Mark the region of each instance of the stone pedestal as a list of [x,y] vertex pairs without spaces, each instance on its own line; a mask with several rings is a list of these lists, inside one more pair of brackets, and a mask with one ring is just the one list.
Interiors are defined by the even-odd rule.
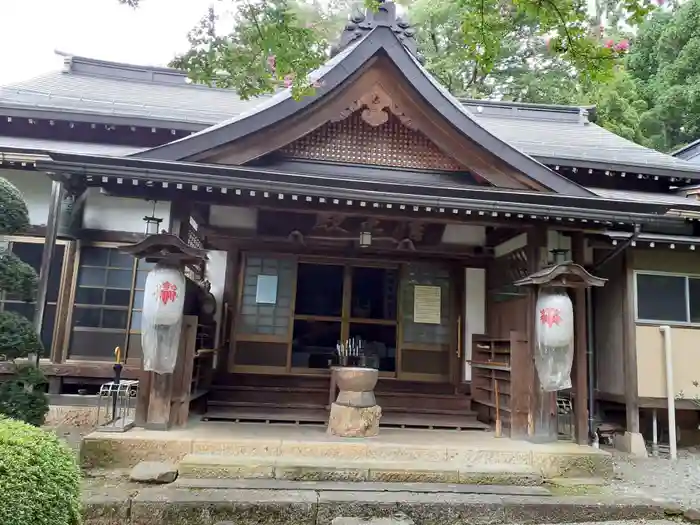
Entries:
[[333,403],[331,408],[327,433],[342,437],[370,437],[378,435],[379,429],[379,423],[382,411],[380,406],[376,405],[369,407],[358,407],[346,406]]

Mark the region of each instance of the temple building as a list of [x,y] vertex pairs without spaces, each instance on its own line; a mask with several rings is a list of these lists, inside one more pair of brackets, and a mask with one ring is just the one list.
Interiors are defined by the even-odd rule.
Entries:
[[[190,84],[181,71],[65,56],[63,69],[0,89],[0,173],[23,191],[34,227],[26,235],[4,239],[11,250],[39,270],[46,241],[53,248],[41,334],[47,351],[42,363],[53,397],[92,393],[111,376],[115,346],[125,350],[124,378],[141,378],[141,308],[148,261],[122,249],[143,240],[149,221],[208,256],[187,274],[216,299],[216,313],[199,323],[186,392],[201,417],[220,420],[324,422],[328,417],[330,373],[339,341],[358,340],[380,370],[376,394],[384,425],[426,428],[489,429],[498,418],[513,438],[533,435],[538,414],[559,423],[558,432],[586,444],[590,427],[603,420],[618,421],[630,439],[648,432],[667,400],[662,324],[671,326],[675,392],[685,394],[675,405],[685,413],[679,420],[697,428],[696,406],[700,310],[698,164],[636,145],[596,125],[595,107],[566,107],[454,98],[423,66],[412,36],[388,2],[357,26],[350,21],[333,57],[313,75],[322,87],[297,102],[287,90],[246,102],[231,91]],[[534,366],[537,287],[556,263],[567,263],[587,287],[571,288],[575,321],[573,387],[561,393],[540,395]],[[0,296],[0,307],[33,316],[37,306]]]

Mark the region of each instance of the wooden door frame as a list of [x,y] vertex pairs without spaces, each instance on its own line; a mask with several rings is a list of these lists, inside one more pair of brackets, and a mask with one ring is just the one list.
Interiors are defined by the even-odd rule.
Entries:
[[[360,258],[346,258],[336,255],[324,256],[282,253],[268,251],[240,250],[239,259],[233,322],[231,328],[231,342],[228,372],[235,373],[270,374],[295,376],[314,375],[330,375],[330,369],[296,368],[292,366],[292,352],[294,321],[302,317],[307,320],[332,321],[341,323],[341,341],[348,338],[351,324],[370,324],[393,325],[396,330],[395,372],[380,372],[380,377],[390,379],[427,382],[459,384],[463,373],[460,368],[464,342],[455,329],[464,329],[457,322],[458,317],[464,318],[464,305],[459,305],[464,292],[459,289],[461,283],[463,289],[463,279],[456,278],[458,266],[463,269],[457,262],[449,265],[449,293],[451,337],[448,345],[438,344],[406,344],[403,340],[403,290],[401,285],[408,267],[413,261],[400,261],[378,258],[369,260]],[[247,262],[249,255],[290,258],[294,259],[296,267],[292,295],[290,322],[286,337],[255,334],[246,334],[239,332],[240,323],[236,322],[241,312],[243,287]],[[343,302],[341,316],[322,316],[308,315],[300,316],[295,313],[299,263],[335,265],[343,267]],[[399,285],[397,291],[397,311],[395,320],[379,320],[355,318],[351,317],[352,285],[352,269],[362,267],[396,269],[399,273]],[[260,365],[236,365],[235,360],[237,341],[287,344],[286,367]],[[401,373],[402,351],[410,349],[440,352],[449,352],[449,370],[448,375]]]

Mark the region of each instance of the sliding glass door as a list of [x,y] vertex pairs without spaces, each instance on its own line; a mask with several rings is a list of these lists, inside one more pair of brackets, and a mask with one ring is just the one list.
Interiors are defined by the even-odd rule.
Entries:
[[442,381],[450,378],[451,318],[449,272],[431,266],[369,261],[343,261],[338,259],[302,258],[280,255],[261,255],[245,254],[240,277],[238,314],[234,329],[233,372],[312,374],[325,374],[344,357],[337,352],[337,346],[348,343],[350,362],[360,353],[366,361],[379,368],[382,376],[422,381]]

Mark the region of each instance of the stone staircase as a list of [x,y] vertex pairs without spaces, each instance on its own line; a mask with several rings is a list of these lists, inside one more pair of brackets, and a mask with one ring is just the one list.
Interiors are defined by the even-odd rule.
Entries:
[[331,457],[240,456],[207,454],[189,454],[183,458],[179,465],[179,477],[187,479],[222,479],[231,480],[260,479],[293,481],[340,482],[421,483],[434,483],[480,485],[538,486],[543,483],[543,475],[530,465],[512,464],[469,464],[456,461],[419,461],[362,459],[354,460]]

